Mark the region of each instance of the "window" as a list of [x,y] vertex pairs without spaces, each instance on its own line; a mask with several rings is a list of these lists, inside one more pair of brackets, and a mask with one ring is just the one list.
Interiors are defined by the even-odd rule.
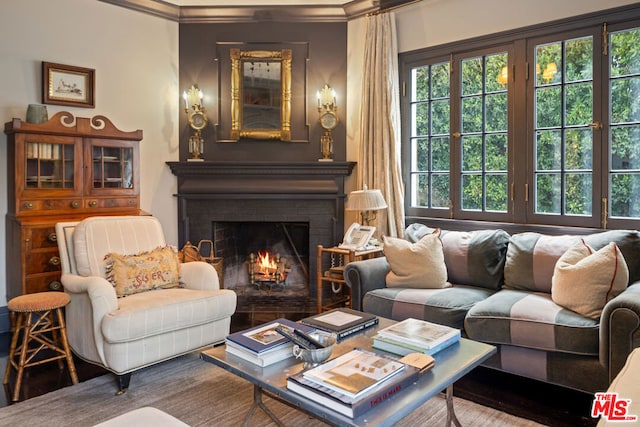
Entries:
[[460,138],[460,206],[463,211],[494,212],[507,212],[507,151],[508,112],[507,106],[508,68],[508,54],[504,52],[494,54],[468,58],[460,60],[460,88],[459,105],[460,131],[454,135]]
[[[465,211],[467,216],[482,212],[506,213],[508,209],[507,197],[508,191],[507,155],[508,151],[508,119],[507,100],[508,78],[508,52],[500,52],[468,56],[417,66],[411,69],[411,93],[410,97],[411,125],[410,133],[411,161],[409,172],[411,184],[410,206],[427,208],[436,216],[453,216],[453,210]],[[451,62],[456,64],[452,69]]]
[[640,7],[634,6],[611,12],[515,32],[401,54],[401,82],[407,90],[403,99],[403,158],[407,198],[406,215],[415,216],[609,228],[638,228],[640,224],[640,135],[640,22],[628,20],[640,17]]
[[411,116],[411,156],[412,162],[410,170],[411,180],[411,206],[423,206],[436,209],[449,209],[450,191],[449,185],[450,151],[449,141],[450,125],[450,88],[449,77],[450,71],[449,62],[441,62],[436,64],[417,67],[412,70]]
[[609,186],[610,210],[609,215],[613,218],[640,218],[640,148],[640,27],[628,30],[610,32],[609,75],[608,90],[610,99],[609,118],[609,159],[610,165],[608,181]]
[[531,69],[536,74],[528,81],[533,87],[532,105],[533,123],[532,151],[533,165],[533,202],[530,206],[530,217],[540,223],[564,223],[568,225],[596,225],[593,220],[599,220],[600,205],[594,206],[594,161],[599,163],[600,155],[594,148],[600,147],[600,125],[594,121],[594,116],[602,116],[599,108],[594,109],[594,58],[599,58],[594,52],[594,36],[588,35],[540,43],[535,39],[531,41],[532,51]]

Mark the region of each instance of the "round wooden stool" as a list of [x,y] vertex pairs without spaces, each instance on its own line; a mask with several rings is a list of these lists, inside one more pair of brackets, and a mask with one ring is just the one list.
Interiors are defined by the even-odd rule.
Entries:
[[[3,384],[8,384],[12,367],[17,371],[16,381],[11,401],[19,400],[20,389],[25,368],[57,360],[60,369],[64,368],[62,359],[66,359],[72,383],[77,385],[78,379],[74,363],[68,343],[66,330],[62,308],[70,302],[70,297],[62,292],[42,292],[19,296],[12,299],[8,302],[8,308],[12,314],[16,314],[13,334],[11,342]],[[35,356],[41,351],[47,349],[53,351],[53,356],[43,359],[36,359]],[[18,346],[19,335],[22,331],[22,343]]]

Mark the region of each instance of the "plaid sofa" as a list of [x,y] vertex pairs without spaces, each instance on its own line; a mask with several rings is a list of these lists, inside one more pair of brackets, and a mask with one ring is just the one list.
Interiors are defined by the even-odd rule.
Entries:
[[[485,230],[466,232],[442,230],[441,235],[449,281],[453,286],[441,289],[386,288],[385,279],[390,266],[384,257],[349,263],[345,269],[345,278],[352,291],[352,307],[399,321],[411,317],[460,328],[466,337],[495,345],[499,352],[484,365],[508,372],[591,393],[604,390],[620,370],[633,348],[640,346],[640,232],[628,230],[611,230],[583,236],[575,235],[552,236],[531,232],[510,235],[502,230]],[[629,267],[629,287],[607,304],[599,320],[591,319],[555,304],[551,297],[551,282],[556,260],[581,237],[596,250],[613,241],[618,245]],[[415,241],[434,230],[422,224],[411,224],[404,233],[408,240]]]

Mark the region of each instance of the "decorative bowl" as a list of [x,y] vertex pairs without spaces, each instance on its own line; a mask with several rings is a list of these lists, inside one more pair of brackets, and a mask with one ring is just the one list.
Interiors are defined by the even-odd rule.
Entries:
[[294,345],[293,350],[293,355],[304,362],[304,368],[315,366],[327,360],[331,355],[336,342],[335,336],[326,334],[311,333],[310,336],[326,346],[323,348],[309,350],[302,348],[297,345]]

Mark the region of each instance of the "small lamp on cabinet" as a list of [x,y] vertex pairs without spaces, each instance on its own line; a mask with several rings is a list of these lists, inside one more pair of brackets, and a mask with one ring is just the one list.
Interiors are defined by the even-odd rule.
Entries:
[[204,141],[200,132],[207,126],[208,119],[204,112],[204,108],[202,105],[203,93],[196,85],[192,85],[189,90],[183,92],[183,96],[186,114],[187,114],[190,127],[196,132],[189,137],[189,151],[193,157],[187,161],[203,161],[204,159],[200,158],[204,150]]

